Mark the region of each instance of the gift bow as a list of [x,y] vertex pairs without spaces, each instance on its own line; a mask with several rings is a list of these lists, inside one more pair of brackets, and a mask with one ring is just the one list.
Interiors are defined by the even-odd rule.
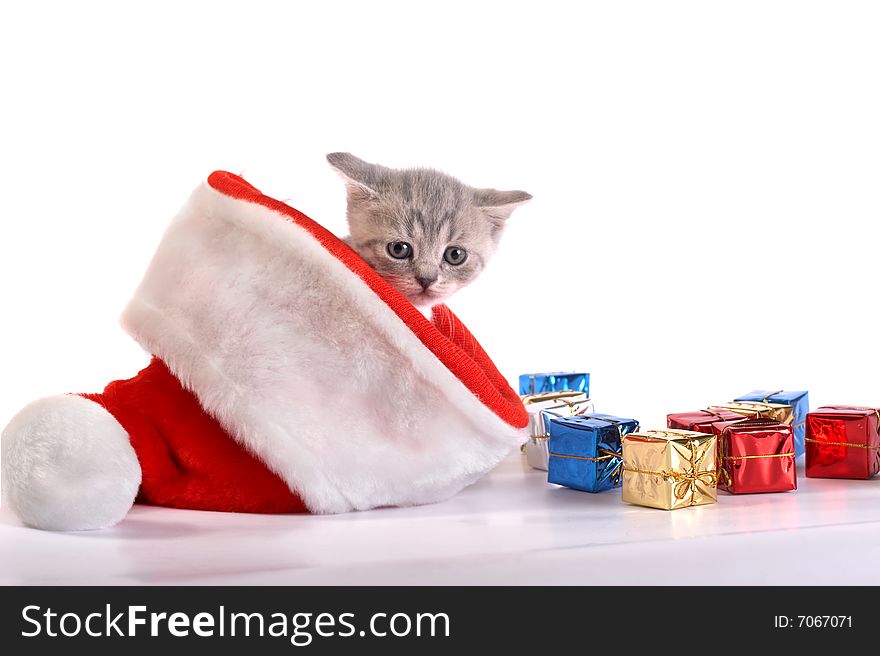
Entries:
[[681,501],[690,494],[692,498],[698,489],[696,483],[701,482],[705,485],[710,487],[716,485],[717,479],[715,472],[704,470],[697,472],[691,470],[684,474],[677,472],[670,472],[670,477],[678,481],[674,488],[674,495]]
[[695,494],[699,489],[696,483],[702,483],[707,486],[712,487],[717,484],[717,476],[715,472],[710,470],[697,470],[693,467],[686,472],[666,471],[667,470],[658,471],[650,471],[624,466],[623,470],[648,475],[655,475],[661,477],[665,482],[675,481],[673,492],[676,498],[680,500],[684,499],[690,494],[693,503]]
[[[689,440],[687,445],[690,451],[689,468],[686,472],[670,471],[649,471],[623,466],[624,470],[643,474],[661,476],[665,482],[676,481],[673,490],[674,496],[680,500],[684,500],[689,494],[693,504],[695,495],[698,490],[698,482],[710,487],[717,485],[717,475],[715,471],[701,468],[704,459],[714,445],[713,440],[706,440],[701,450],[694,440]],[[671,436],[680,438],[685,434],[675,431],[654,430],[650,434],[661,436]]]
[[602,448],[598,449],[606,454],[611,455],[619,459],[609,476],[609,480],[613,481],[615,486],[621,484],[621,469],[623,464],[622,455],[622,440],[624,436],[624,432],[621,426],[622,422],[600,417],[591,416],[590,418],[610,423],[617,428],[621,441],[620,452],[612,452]]
[[693,502],[695,494],[698,490],[697,483],[701,482],[705,485],[711,487],[717,485],[717,475],[715,470],[701,469],[702,463],[711,448],[716,447],[711,440],[706,440],[701,450],[696,442],[692,440],[687,443],[690,451],[690,469],[683,474],[679,472],[672,472],[672,478],[678,480],[674,488],[675,497],[682,501],[689,493]]

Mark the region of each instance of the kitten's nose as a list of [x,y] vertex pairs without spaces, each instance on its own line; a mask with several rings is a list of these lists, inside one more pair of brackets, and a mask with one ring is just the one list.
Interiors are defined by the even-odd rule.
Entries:
[[423,290],[427,289],[437,280],[437,276],[430,277],[422,276],[416,276],[415,278],[418,283],[422,286]]

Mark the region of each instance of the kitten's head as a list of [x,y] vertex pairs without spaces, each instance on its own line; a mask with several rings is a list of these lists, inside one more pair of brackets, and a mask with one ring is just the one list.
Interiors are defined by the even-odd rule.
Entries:
[[444,173],[422,168],[398,170],[365,162],[348,153],[332,153],[326,156],[330,164],[345,179],[348,197],[347,213],[352,247],[382,276],[417,305],[434,305],[469,283],[481,272],[495,250],[507,220],[513,210],[531,198],[527,192],[473,188]]

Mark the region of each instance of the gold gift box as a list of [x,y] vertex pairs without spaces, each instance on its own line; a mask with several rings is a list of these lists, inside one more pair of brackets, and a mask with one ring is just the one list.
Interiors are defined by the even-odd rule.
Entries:
[[794,410],[792,406],[783,404],[753,401],[735,401],[711,406],[708,409],[725,409],[742,415],[745,417],[750,417],[758,419],[771,419],[784,424],[792,424],[794,417]]
[[549,462],[548,435],[542,412],[547,411],[557,416],[569,416],[588,411],[592,408],[592,403],[584,392],[567,390],[565,391],[554,391],[525,395],[521,398],[529,414],[529,437],[523,448],[527,464],[534,469],[547,471]]
[[689,506],[715,503],[717,496],[717,460],[715,436],[692,431],[667,429],[663,430],[648,430],[629,434],[623,437],[623,460],[622,497],[625,502],[662,509],[671,510]]

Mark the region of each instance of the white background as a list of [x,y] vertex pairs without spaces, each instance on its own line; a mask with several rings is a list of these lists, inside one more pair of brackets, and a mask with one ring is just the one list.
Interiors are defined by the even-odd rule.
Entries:
[[5,3],[0,18],[0,60],[3,64],[0,176],[2,191],[0,425],[33,398],[65,391],[97,391],[111,379],[134,375],[148,358],[117,325],[117,317],[137,283],[168,221],[198,183],[217,167],[242,173],[263,191],[293,204],[339,234],[345,233],[343,186],[324,161],[324,153],[341,149],[390,166],[431,165],[475,185],[526,189],[535,199],[514,214],[499,253],[479,281],[449,302],[511,380],[524,371],[588,368],[598,409],[660,424],[666,412],[694,409],[759,387],[809,389],[814,406],[823,403],[880,404],[876,370],[877,265],[880,156],[880,11],[875,3],[841,2],[445,2],[440,3],[152,2],[137,9],[128,3]]

